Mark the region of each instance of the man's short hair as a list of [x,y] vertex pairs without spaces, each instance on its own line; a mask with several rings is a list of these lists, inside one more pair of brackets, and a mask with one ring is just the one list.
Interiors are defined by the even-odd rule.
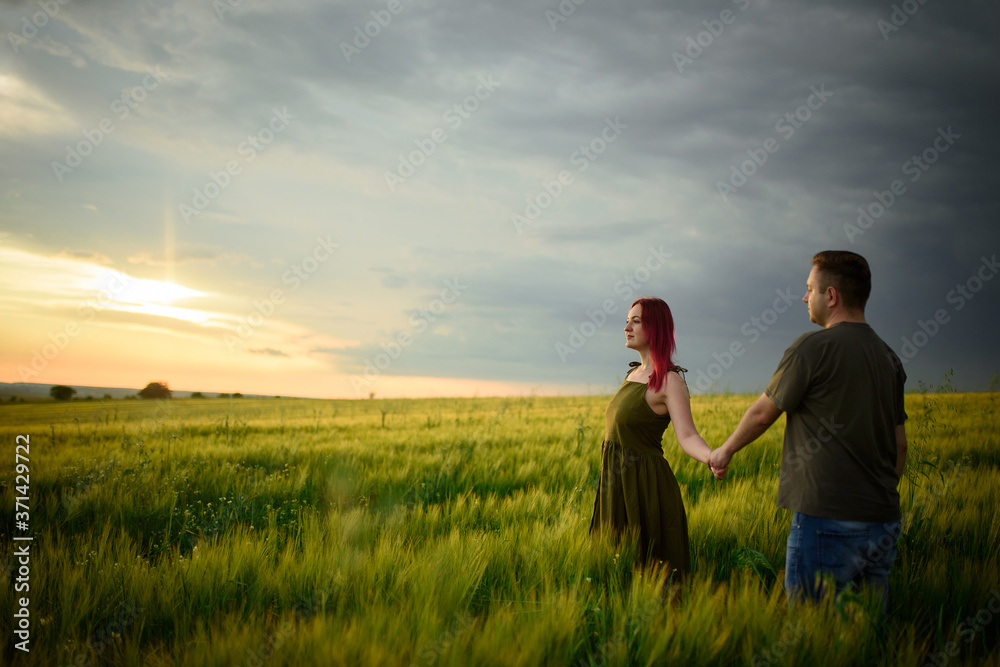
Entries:
[[845,307],[851,310],[864,310],[871,291],[871,273],[868,263],[862,256],[850,251],[827,250],[817,253],[812,260],[812,264],[817,267],[820,274],[821,283],[819,287],[822,291],[831,286],[836,289]]

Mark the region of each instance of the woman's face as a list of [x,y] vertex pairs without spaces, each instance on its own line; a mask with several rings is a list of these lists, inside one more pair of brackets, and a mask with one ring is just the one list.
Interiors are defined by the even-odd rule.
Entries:
[[641,317],[641,304],[636,304],[630,310],[627,317],[627,322],[624,330],[626,334],[626,347],[637,350],[645,348],[648,344],[648,339],[643,327]]

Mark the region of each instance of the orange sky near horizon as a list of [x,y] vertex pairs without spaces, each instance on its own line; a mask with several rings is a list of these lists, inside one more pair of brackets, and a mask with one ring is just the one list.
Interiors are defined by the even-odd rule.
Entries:
[[5,370],[3,381],[110,387],[140,388],[153,381],[164,381],[174,390],[291,396],[315,398],[368,398],[372,392],[379,397],[489,396],[588,393],[584,387],[471,379],[393,375],[389,356],[374,358],[383,368],[370,367],[367,375],[339,370],[335,350],[358,345],[357,341],[339,340],[281,318],[281,313],[250,318],[239,300],[199,291],[176,283],[135,277],[94,261],[39,255],[5,246],[0,249],[0,307],[7,321],[20,323],[6,332],[0,347],[0,360]]

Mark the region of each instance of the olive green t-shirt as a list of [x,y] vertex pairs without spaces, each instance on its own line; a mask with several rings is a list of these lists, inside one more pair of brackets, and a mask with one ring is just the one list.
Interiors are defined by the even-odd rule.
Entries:
[[866,323],[841,322],[822,330],[802,335],[788,348],[764,393],[787,415],[777,501],[778,506],[814,516],[847,521],[891,521],[900,519],[895,428],[907,419],[903,405],[903,389],[906,377],[899,359]]

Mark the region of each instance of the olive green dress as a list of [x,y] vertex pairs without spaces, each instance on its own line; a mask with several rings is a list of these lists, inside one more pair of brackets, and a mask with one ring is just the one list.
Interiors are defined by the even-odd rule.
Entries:
[[[690,561],[687,522],[679,486],[671,469],[663,454],[661,439],[670,421],[669,416],[656,414],[645,400],[646,383],[628,381],[627,377],[609,404],[606,413],[606,430],[602,447],[600,478],[590,529],[591,533],[608,528],[620,534],[627,529],[638,528],[639,563],[654,565],[665,563],[669,571],[684,575],[690,573]],[[686,370],[675,366],[671,370],[682,371]]]

